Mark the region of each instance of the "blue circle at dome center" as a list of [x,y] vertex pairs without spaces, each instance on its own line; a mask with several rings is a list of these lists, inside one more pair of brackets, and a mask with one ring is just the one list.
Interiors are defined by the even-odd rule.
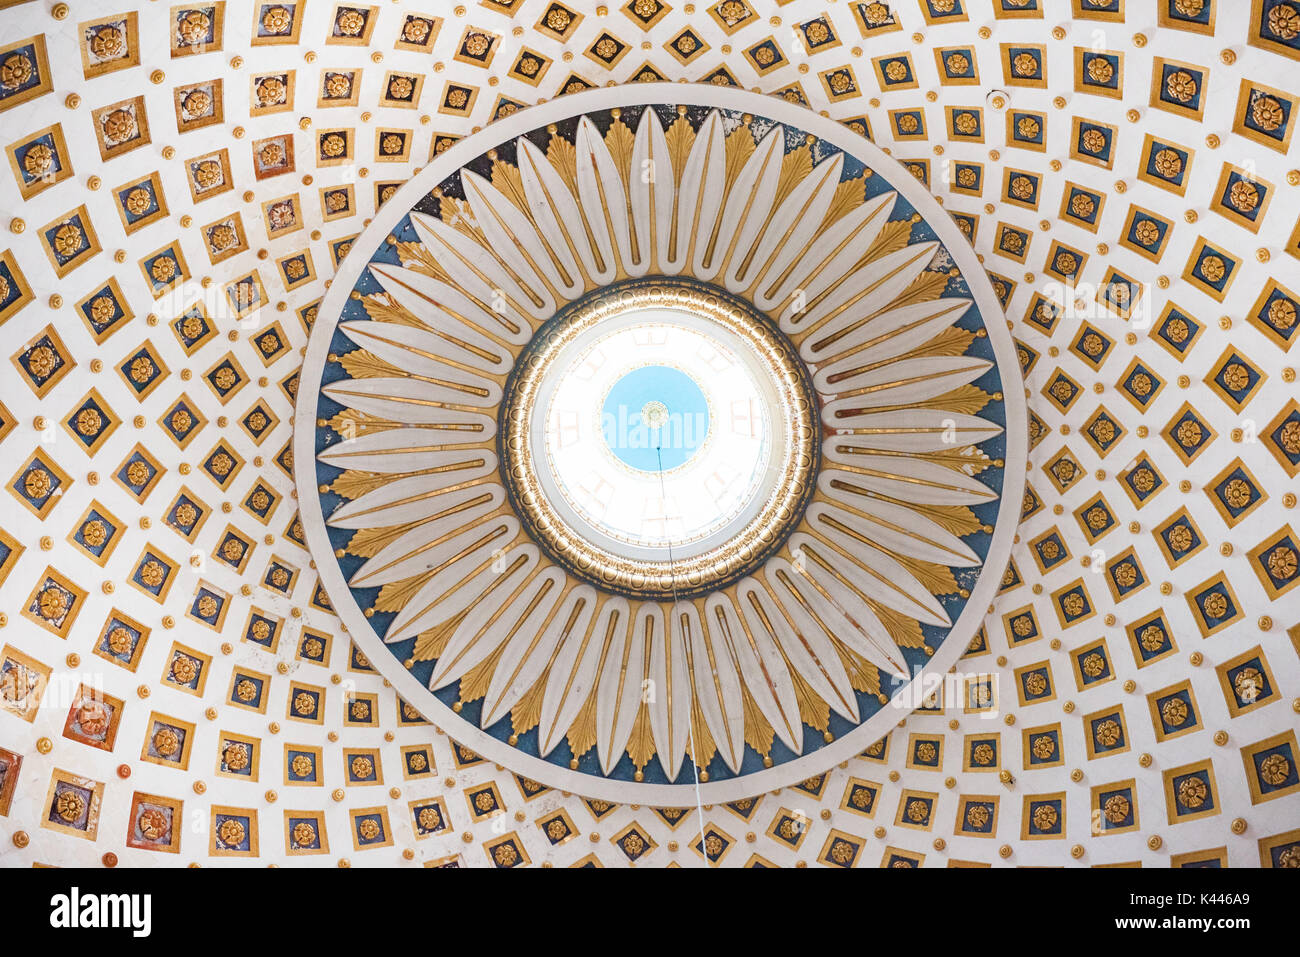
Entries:
[[709,431],[709,407],[704,394],[692,378],[679,370],[668,366],[652,365],[636,369],[619,378],[608,392],[602,410],[601,430],[604,440],[615,457],[632,468],[649,472],[673,469],[689,460],[706,441]]

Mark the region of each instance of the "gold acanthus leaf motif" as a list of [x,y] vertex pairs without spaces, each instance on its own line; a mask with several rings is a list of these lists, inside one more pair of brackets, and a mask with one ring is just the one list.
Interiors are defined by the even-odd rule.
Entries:
[[[900,306],[932,301],[940,298],[950,278],[947,273],[928,270],[921,273],[894,301],[889,304],[889,308],[896,308]],[[946,332],[962,332],[958,327],[950,327]]]
[[951,450],[929,452],[916,454],[912,457],[943,465],[971,476],[976,475],[995,464],[994,460],[990,459],[975,446],[967,446]]
[[960,356],[965,355],[976,337],[974,332],[953,326],[943,331],[918,348],[911,351],[908,355],[913,357],[930,356]]
[[696,131],[684,116],[679,116],[669,127],[665,133],[665,139],[672,168],[676,171],[682,170],[695,141]]
[[812,172],[813,168],[811,149],[805,145],[789,152],[784,157],[772,208],[779,208],[790,192]]
[[[412,661],[421,661],[435,659],[442,655],[451,636],[468,615],[471,608],[467,607],[442,624],[419,634],[412,653]],[[510,580],[516,571],[528,562],[525,556],[518,556],[500,574],[495,575],[479,597],[479,601],[487,600],[502,584]],[[518,590],[502,603],[502,608],[518,594]],[[476,569],[473,575],[482,569]]]
[[329,419],[324,423],[336,432],[346,437],[357,437],[375,432],[385,431],[394,428],[402,427],[402,423],[382,419],[354,409],[345,409]]
[[538,681],[511,711],[512,730],[515,735],[523,735],[540,723],[545,682]]
[[450,275],[438,264],[436,260],[422,244],[417,242],[398,242],[397,247],[398,255],[404,265],[420,273],[443,282],[452,282]]
[[691,723],[693,730],[692,738],[688,741],[687,756],[694,762],[697,767],[707,768],[718,749],[700,706],[700,699],[697,694],[693,699]]
[[360,557],[369,558],[378,553],[381,549],[409,531],[419,526],[419,521],[386,527],[362,529],[357,531],[346,544],[347,553]]
[[825,215],[826,226],[832,225],[841,218],[861,206],[865,201],[865,190],[866,174],[860,177],[841,181],[838,186]]
[[924,636],[920,623],[909,617],[869,598],[864,598],[867,605],[880,619],[896,644],[901,648],[921,648],[925,646]]
[[642,704],[639,708],[626,749],[639,775],[641,771],[650,761],[656,752],[652,737],[648,706]]
[[388,322],[419,328],[429,328],[428,324],[424,322],[396,302],[390,294],[386,293],[367,295],[363,301],[363,307],[370,318],[375,321]]
[[493,162],[491,176],[491,184],[498,189],[526,216],[532,219],[524,189],[522,175],[518,167],[502,160],[498,159]]
[[912,228],[912,224],[908,219],[888,221],[876,239],[860,259],[859,265],[876,260],[905,248],[909,244]]
[[[939,409],[957,413],[974,415],[984,408],[992,398],[990,394],[976,386],[967,384],[935,398],[910,403],[908,408],[916,408]],[[879,406],[875,411],[892,411],[902,408],[899,406]]]
[[567,187],[574,195],[578,195],[577,178],[577,155],[575,145],[561,136],[553,135],[549,141],[546,156]]
[[880,696],[880,673],[878,668],[849,648],[832,634],[831,641],[845,668],[853,688],[857,691]]
[[[746,162],[754,152],[757,147],[750,126],[746,124],[735,129],[725,139],[725,179],[728,189],[739,176]],[[725,204],[726,195],[724,193],[723,202]]]
[[458,700],[461,704],[475,701],[485,696],[489,688],[491,681],[507,642],[503,642],[477,666],[469,671],[461,680],[459,688]]
[[830,708],[828,703],[821,698],[808,683],[800,671],[787,660],[786,664],[790,672],[799,709],[799,717],[802,722],[819,731],[825,732],[829,725]]
[[981,530],[984,526],[970,507],[961,505],[913,505],[914,510],[933,520],[947,531],[959,537],[963,537]]
[[758,753],[765,756],[770,753],[775,739],[775,730],[755,701],[749,689],[745,686],[742,690],[743,709],[745,724],[745,742]]
[[401,610],[415,595],[424,584],[434,576],[433,570],[382,586],[373,606],[377,612],[396,612]]
[[897,560],[921,582],[934,595],[947,595],[956,593],[959,587],[951,570],[946,566],[914,559],[907,556],[898,555]]
[[357,470],[344,470],[329,486],[330,491],[344,498],[354,499],[379,488],[393,480],[393,475]]
[[630,183],[632,157],[635,141],[635,135],[621,118],[615,120],[610,126],[605,136],[605,142],[625,183]]
[[581,708],[565,736],[575,759],[584,755],[596,745],[597,737],[596,710],[596,691],[593,687],[586,701]]
[[465,200],[450,198],[443,196],[440,201],[440,217],[455,229],[481,245],[487,246],[488,242],[478,225],[471,207]]
[[351,378],[371,378],[401,376],[406,374],[401,369],[363,349],[359,349],[348,353],[341,358],[341,364]]

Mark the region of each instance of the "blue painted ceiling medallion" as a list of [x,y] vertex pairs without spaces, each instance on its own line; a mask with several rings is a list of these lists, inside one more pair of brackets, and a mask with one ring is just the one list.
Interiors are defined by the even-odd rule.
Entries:
[[647,472],[668,471],[686,463],[707,441],[710,423],[708,400],[692,376],[667,365],[651,365],[632,370],[617,380],[606,396],[601,411],[601,433],[607,448],[618,460],[635,469]]

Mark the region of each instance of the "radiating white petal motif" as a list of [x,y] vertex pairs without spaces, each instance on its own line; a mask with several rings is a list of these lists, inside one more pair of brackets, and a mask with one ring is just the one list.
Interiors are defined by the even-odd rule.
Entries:
[[[722,276],[722,284],[732,292],[741,293],[762,268],[766,260],[758,258],[769,240],[773,245],[780,240],[785,221],[772,214],[780,182],[784,149],[784,129],[775,126],[762,141],[737,180],[723,213],[722,231],[735,237],[729,246],[720,250],[726,258],[727,267]],[[803,192],[801,183],[795,192]]]
[[585,634],[595,613],[598,594],[593,586],[583,584],[573,589],[543,617],[537,617],[538,627],[519,630],[503,650],[485,696],[480,723],[484,727],[489,727],[504,716],[535,685],[545,676],[553,665],[561,645],[571,636]]
[[653,110],[646,109],[636,131],[628,188],[638,245],[647,257],[651,254],[662,272],[668,260],[676,188],[676,175],[663,128]]
[[[679,181],[673,220],[669,225],[669,249],[663,260],[663,272],[674,276],[687,268],[702,237],[711,237],[721,211],[725,188],[726,163],[723,125],[719,112],[715,110],[709,113],[696,135]],[[697,278],[705,278],[696,273]]]
[[802,751],[803,729],[792,679],[771,635],[763,630],[754,631],[729,597],[715,594],[706,601],[706,613],[710,618],[710,632],[715,629],[731,652],[734,661],[750,696],[782,742],[797,753]]
[[773,600],[771,594],[752,578],[743,579],[737,590],[737,600],[752,629],[767,633],[773,638],[790,672],[796,674],[834,710],[853,722],[859,720],[856,699],[843,664],[824,633],[818,629],[802,630],[792,625],[781,605]]
[[899,360],[862,371],[849,371],[827,391],[842,397],[827,405],[823,418],[828,425],[837,426],[839,416],[846,410],[878,408],[884,406],[910,405],[934,398],[981,377],[993,365],[986,360],[964,356],[936,356]]
[[971,505],[993,500],[997,495],[981,482],[953,469],[923,459],[877,454],[856,449],[849,439],[827,439],[823,453],[833,461],[847,467],[859,476],[861,484],[872,491],[894,498],[919,504]]
[[[932,258],[938,244],[933,241],[907,246],[844,275],[836,276],[823,293],[806,296],[806,312],[793,316],[789,323],[795,333],[806,332],[807,336],[801,344],[800,353],[809,363],[819,361],[837,337],[884,308],[918,278]],[[796,303],[789,311],[796,311]]]
[[[694,274],[700,279],[715,279],[722,266],[744,260],[760,233],[767,224],[780,179],[785,135],[782,127],[776,126],[769,131],[746,162],[728,194],[721,216],[713,234],[697,243],[693,265]],[[724,274],[721,284],[731,287]]]
[[437,378],[446,375],[448,369],[459,369],[469,373],[477,372],[500,375],[510,371],[511,359],[510,353],[467,328],[462,332],[445,324],[434,332],[389,322],[343,322],[339,327],[350,339],[380,358],[414,374]]
[[414,595],[394,618],[385,636],[385,642],[393,643],[416,635],[445,621],[458,610],[465,598],[457,592],[469,577],[481,574],[483,569],[499,562],[509,569],[512,565],[500,558],[501,549],[518,533],[517,519],[507,515],[463,533],[457,538],[462,550],[453,554]]
[[605,599],[590,626],[581,634],[572,629],[563,642],[553,664],[547,673],[539,729],[540,752],[544,757],[558,746],[583,708],[587,707],[606,658],[612,653],[618,633],[626,633],[631,613],[629,602],[621,596],[613,596]]
[[434,629],[464,625],[471,612],[489,613],[497,606],[486,600],[506,595],[537,567],[541,553],[535,545],[527,544],[504,550],[493,548],[469,552],[451,564],[426,591],[435,598],[418,606],[411,602],[409,613],[405,608],[394,620],[384,639],[391,644]]
[[678,622],[670,626],[663,612],[673,609],[655,607],[655,614],[638,617],[649,631],[650,650],[648,678],[651,683],[646,689],[646,704],[656,748],[670,779],[676,778],[690,740],[691,704],[690,678],[682,628]]
[[528,140],[521,137],[518,141],[518,156],[521,179],[538,228],[538,234],[568,271],[576,269],[578,263],[595,284],[611,283],[616,274],[616,267],[611,257],[597,254],[593,249],[584,226],[585,219],[576,199],[554,167],[540,150]]
[[797,184],[785,198],[767,224],[757,248],[731,267],[727,276],[728,288],[738,292],[780,281],[796,258],[807,248],[808,243],[817,232],[836,193],[843,167],[842,153],[818,164],[811,174]]
[[791,334],[803,323],[806,306],[854,267],[875,241],[887,222],[896,200],[896,193],[889,192],[868,200],[820,232],[797,261],[789,276],[760,284],[754,299],[755,305],[766,311],[781,310],[780,325],[782,331]]
[[[455,463],[484,458],[482,453],[469,454],[464,450],[446,451],[446,443],[468,439],[485,442],[495,437],[496,421],[484,414],[444,409],[438,416],[441,422],[414,427],[400,427],[347,439],[326,448],[318,456],[321,461],[332,466],[385,473],[423,471],[455,471],[451,466]],[[491,455],[491,468],[495,469],[495,455]]]
[[629,619],[627,629],[617,628],[599,675],[596,714],[598,755],[603,772],[608,774],[622,757],[641,709],[648,666],[648,646],[644,621],[657,615],[654,607],[643,603]]
[[487,336],[494,336],[516,345],[527,342],[533,332],[529,324],[507,317],[502,311],[493,311],[493,300],[481,301],[459,288],[411,268],[400,267],[385,263],[372,263],[368,267],[388,293],[414,317],[431,327],[483,349],[495,356],[499,353]]
[[873,495],[859,482],[856,474],[838,469],[826,469],[818,477],[818,488],[829,498],[843,505],[847,511],[854,513],[858,521],[856,527],[869,531],[872,541],[885,549],[920,560],[955,567],[968,567],[980,564],[980,558],[960,539],[914,509]]
[[878,412],[848,413],[846,402],[835,422],[840,429],[851,434],[851,445],[866,449],[915,454],[920,454],[978,444],[1001,433],[1002,427],[978,416],[938,409],[912,408]]
[[499,403],[502,389],[495,383],[484,383],[480,378],[460,373],[447,376],[443,381],[436,383],[411,378],[383,377],[341,380],[324,387],[322,391],[327,397],[340,404],[380,418],[406,424],[431,424],[437,422],[443,409],[464,407],[489,408]]
[[452,284],[465,292],[475,304],[497,316],[499,321],[508,328],[516,326],[526,329],[553,314],[555,302],[548,295],[544,296],[536,290],[524,288],[516,277],[511,275],[508,265],[495,254],[465,233],[439,218],[420,213],[411,213],[411,221],[417,235],[440,269],[446,272]]
[[927,302],[915,303],[878,313],[864,323],[845,333],[824,349],[820,368],[814,380],[818,390],[831,393],[843,391],[842,382],[853,371],[901,357],[929,342],[956,322],[971,304],[968,299],[946,298]]
[[478,224],[491,247],[510,267],[521,280],[531,288],[539,288],[542,278],[566,298],[573,298],[582,293],[581,277],[568,268],[562,272],[521,209],[508,199],[489,181],[467,169],[462,174],[462,183]]
[[385,504],[377,497],[381,492],[390,494],[402,484],[393,482],[371,494],[379,504],[366,508],[366,498],[355,500],[337,511],[349,513],[341,516],[336,512],[326,520],[331,527],[352,529],[375,528],[421,523],[432,531],[442,527],[442,523],[464,513],[471,505],[481,512],[486,506],[497,507],[504,498],[504,488],[494,483],[478,483],[428,491],[424,482],[414,480],[404,487],[415,492]]
[[439,513],[446,507],[439,496],[467,485],[490,485],[500,488],[495,482],[485,482],[483,478],[496,473],[495,454],[481,452],[461,452],[453,459],[449,453],[447,471],[436,473],[425,472],[385,483],[378,488],[342,505],[327,518],[332,527],[353,529],[382,528],[418,520],[427,513]]
[[634,249],[628,231],[628,205],[620,171],[602,137],[590,119],[584,117],[579,121],[575,144],[577,156],[577,185],[583,219],[594,246],[605,260],[619,264],[628,275],[642,275],[648,268],[648,260],[639,248]]
[[695,699],[720,755],[733,771],[738,771],[744,755],[744,705],[742,685],[734,657],[718,631],[710,629],[694,603],[681,603],[674,609],[674,616],[683,633],[683,645],[689,661]]
[[539,570],[536,550],[524,553],[525,562],[506,566],[515,569],[505,575],[497,590],[502,597],[499,602],[484,602],[471,606],[470,612],[456,628],[437,662],[429,680],[429,687],[434,690],[456,682],[505,643],[518,635],[535,636],[541,624],[559,599],[565,583],[564,573],[554,566]]
[[[968,508],[997,500],[999,493],[976,477],[991,463],[977,447],[1003,429],[977,413],[987,396],[976,384],[994,365],[981,355],[953,354],[973,298],[949,296],[937,241],[910,242],[910,222],[893,220],[898,195],[889,189],[865,198],[869,179],[846,182],[843,153],[809,150],[782,125],[738,124],[715,109],[699,120],[646,108],[632,131],[616,118],[606,134],[587,116],[543,149],[534,135],[520,136],[483,173],[460,170],[461,200],[442,199],[438,215],[409,214],[418,242],[396,244],[403,261],[367,264],[382,290],[368,319],[337,326],[362,351],[342,358],[347,373],[321,389],[359,428],[318,452],[321,464],[344,471],[336,486],[347,500],[326,518],[331,528],[363,533],[351,587],[382,590],[396,612],[383,637],[391,645],[415,638],[417,659],[434,661],[428,688],[472,685],[483,729],[509,719],[519,735],[536,726],[539,754],[550,755],[568,738],[577,758],[593,747],[605,775],[630,755],[638,773],[652,755],[670,781],[678,778],[687,757],[705,761],[713,750],[737,774],[751,745],[762,750],[773,737],[796,754],[803,753],[805,717],[831,712],[856,723],[864,718],[862,682],[883,700],[892,680],[911,678],[896,623],[951,626],[932,569],[978,568],[983,559],[962,537],[977,520]],[[495,445],[503,381],[540,324],[583,294],[625,278],[661,274],[712,283],[754,303],[792,339],[811,374],[825,431],[816,495],[782,549],[734,585],[687,602],[634,602],[583,582],[529,542],[505,492]]]
[[835,641],[874,665],[879,671],[906,679],[910,678],[892,637],[879,618],[856,593],[845,587],[843,582],[797,550],[795,555],[804,555],[796,565],[779,558],[769,561],[768,582],[778,601],[808,627],[810,622]]
[[860,585],[860,591],[881,603],[921,621],[944,626],[952,624],[943,608],[922,584],[894,558],[870,544],[870,539],[855,516],[830,503],[815,503],[808,508],[809,525],[813,532],[832,545],[850,561],[842,569],[851,580]]
[[482,536],[485,528],[477,523],[499,508],[505,497],[504,490],[498,486],[472,488],[450,494],[438,503],[444,507],[440,511],[382,548],[353,574],[350,583],[353,587],[378,587],[442,568],[476,539]]

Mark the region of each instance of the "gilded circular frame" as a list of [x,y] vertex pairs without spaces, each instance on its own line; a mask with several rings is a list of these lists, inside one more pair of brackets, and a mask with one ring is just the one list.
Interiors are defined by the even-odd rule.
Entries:
[[[665,600],[693,597],[735,582],[777,550],[797,524],[815,488],[820,460],[818,401],[805,365],[784,335],[744,301],[717,288],[668,276],[627,281],[595,292],[564,309],[539,329],[518,358],[504,389],[505,397],[499,414],[498,449],[510,499],[533,538],[561,565],[598,587],[629,596]],[[779,434],[780,462],[771,463],[759,491],[758,509],[737,530],[699,554],[668,561],[641,560],[620,554],[591,540],[562,515],[543,490],[537,455],[531,451],[539,393],[566,346],[588,331],[650,306],[691,312],[749,345],[774,386],[774,430]]]

